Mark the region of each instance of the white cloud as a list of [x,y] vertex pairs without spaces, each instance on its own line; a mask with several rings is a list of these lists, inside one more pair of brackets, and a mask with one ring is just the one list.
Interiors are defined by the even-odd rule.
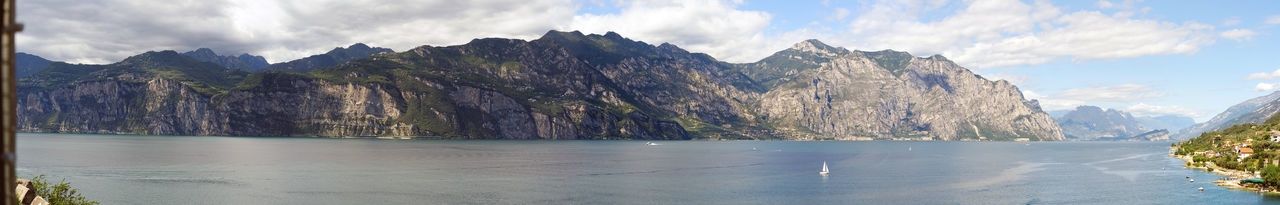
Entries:
[[1264,22],[1267,24],[1280,24],[1280,15],[1274,15],[1276,16],[1271,16],[1267,18],[1266,18]]
[[1175,115],[1187,117],[1196,118],[1203,116],[1203,112],[1193,109],[1177,106],[1170,105],[1168,106],[1150,105],[1143,103],[1139,103],[1128,107],[1120,109],[1131,113],[1133,116],[1146,117],[1153,117],[1167,115]]
[[737,10],[738,3],[715,0],[687,1],[633,1],[628,3],[620,13],[599,15],[585,14],[573,17],[572,23],[564,29],[579,30],[589,33],[604,33],[608,31],[614,31],[626,37],[654,44],[668,42],[692,51],[707,53],[722,60],[733,62],[751,62],[777,51],[769,48],[781,49],[804,38],[790,40],[774,39],[765,36],[764,31],[770,24],[772,16],[766,12]]
[[1227,39],[1234,40],[1238,42],[1243,42],[1249,40],[1257,33],[1253,31],[1248,29],[1234,29],[1226,31],[1220,33],[1220,36]]
[[1066,99],[1060,99],[1049,96],[1042,95],[1032,91],[1029,89],[1022,89],[1023,97],[1029,100],[1033,99],[1037,100],[1044,111],[1070,110],[1074,109],[1079,106],[1085,105],[1085,101],[1080,100]]
[[1122,84],[1117,86],[1103,87],[1077,88],[1064,90],[1054,95],[1054,97],[1065,99],[1087,101],[1116,102],[1131,102],[1153,98],[1162,97],[1166,95],[1164,93],[1154,92],[1150,86],[1134,84]]
[[[359,42],[402,51],[422,45],[454,45],[485,37],[533,39],[550,30],[580,30],[587,33],[619,32],[622,36],[655,44],[667,42],[730,62],[753,62],[803,39],[817,38],[834,45],[863,50],[900,49],[921,56],[942,54],[970,68],[982,68],[1040,64],[1059,59],[1084,60],[1194,53],[1219,37],[1247,40],[1251,35],[1239,31],[1217,32],[1210,26],[1192,22],[1178,23],[1138,18],[1151,8],[1133,6],[1142,1],[1101,1],[1111,14],[1086,10],[1066,12],[1048,1],[984,0],[953,2],[945,0],[900,1],[886,0],[853,9],[835,8],[828,18],[848,22],[847,29],[815,25],[788,31],[773,31],[771,13],[741,9],[741,0],[655,0],[610,2],[621,11],[603,14],[576,14],[581,4],[598,4],[602,1],[546,0],[480,0],[476,1],[410,0],[377,1],[369,0],[227,0],[187,1],[163,4],[122,0],[47,0],[18,2],[20,20],[27,23],[27,31],[18,35],[19,50],[58,60],[85,63],[109,63],[149,50],[189,50],[207,46],[224,55],[247,53],[265,56],[271,62],[287,61]],[[1271,18],[1280,24],[1280,16]]]
[[1255,86],[1254,90],[1260,92],[1271,91],[1280,89],[1280,83],[1259,83]]
[[843,20],[847,18],[851,13],[849,9],[843,8],[836,8],[833,13],[829,16],[827,18],[828,21],[834,21]]
[[1233,17],[1233,18],[1225,20],[1224,21],[1222,25],[1222,26],[1227,27],[1238,25],[1242,22],[1238,19]]
[[1096,4],[1099,8],[1106,9],[1110,8],[1115,7],[1115,5],[1109,1],[1105,0],[1101,0],[1096,3]]
[[223,55],[246,53],[262,55],[272,62],[279,62],[324,52],[335,47],[361,42],[402,51],[422,45],[448,45],[464,43],[474,38],[487,37],[534,38],[556,27],[555,23],[571,21],[577,8],[571,0],[484,0],[478,1],[416,0],[383,1],[361,0],[281,0],[274,1],[236,0],[183,1],[162,3],[124,0],[44,0],[18,2],[18,19],[26,24],[26,30],[17,35],[18,50],[43,56],[49,59],[82,63],[109,63],[150,50],[193,50],[200,47],[209,47]]
[[1278,69],[1270,73],[1254,73],[1249,75],[1244,79],[1247,80],[1269,80],[1277,78],[1280,78],[1280,69]]
[[1119,3],[1114,3],[1110,1],[1105,0],[1101,0],[1094,4],[1102,9],[1132,9],[1135,3],[1142,2],[1142,0],[1124,0]]
[[[1095,11],[1082,10],[1068,13],[1047,1],[1037,1],[1031,4],[1013,0],[964,1],[966,7],[938,20],[923,21],[917,17],[922,13],[942,13],[951,11],[940,9],[932,3],[890,1],[878,2],[849,23],[850,30],[834,43],[847,47],[868,50],[891,49],[908,51],[916,55],[942,54],[963,65],[973,68],[982,68],[1040,64],[1063,58],[1078,60],[1126,58],[1151,55],[1190,54],[1197,52],[1200,47],[1213,43],[1216,36],[1212,26],[1192,22],[1176,23],[1134,18],[1136,11],[1127,10],[1110,15]],[[1132,0],[1117,5],[1109,2],[1099,4],[1113,4],[1107,8],[1123,9],[1132,7]]]

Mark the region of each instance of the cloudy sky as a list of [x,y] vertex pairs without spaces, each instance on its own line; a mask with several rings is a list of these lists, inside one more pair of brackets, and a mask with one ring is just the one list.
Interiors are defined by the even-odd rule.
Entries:
[[636,1],[614,0],[395,0],[373,1],[351,0],[43,0],[18,2],[18,20],[26,24],[26,30],[17,36],[17,50],[54,60],[81,63],[109,63],[149,50],[193,50],[204,46],[224,55],[247,53],[264,56],[273,63],[291,60],[360,42],[401,51],[423,45],[444,46],[462,44],[474,38],[491,37],[534,39],[549,30],[578,30],[588,33],[615,31],[630,38],[655,44],[667,42],[731,62],[752,62],[807,38],[855,50],[899,49],[920,56],[941,54],[989,78],[1008,80],[1019,86],[1027,97],[1040,100],[1045,110],[1062,110],[1085,104],[1126,110],[1140,116],[1181,115],[1203,121],[1241,101],[1280,89],[1280,63],[1273,61],[1280,52],[1276,31],[1280,33],[1280,3],[1269,1],[1240,1],[1236,2],[1109,0],[1094,1],[942,0],[831,1],[671,0]]

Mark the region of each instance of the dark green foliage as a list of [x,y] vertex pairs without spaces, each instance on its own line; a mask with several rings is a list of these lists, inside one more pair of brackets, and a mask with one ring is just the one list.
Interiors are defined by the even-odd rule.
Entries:
[[40,175],[31,179],[32,187],[36,190],[36,194],[44,198],[48,202],[53,205],[89,205],[100,204],[99,202],[89,200],[82,196],[77,188],[72,188],[69,182],[66,182],[64,178],[59,182],[55,184],[52,184],[45,179],[45,175]]
[[594,34],[590,35],[584,35],[579,31],[568,32],[550,31],[541,38],[535,41],[542,43],[555,43],[569,50],[573,56],[591,63],[602,64],[616,64],[629,57],[638,56],[648,56],[653,54],[655,48],[651,45],[626,39],[613,32],[609,32],[602,36]]
[[[1228,169],[1250,171],[1263,170],[1264,178],[1268,176],[1267,169],[1276,168],[1272,163],[1276,160],[1280,160],[1280,155],[1277,155],[1277,144],[1268,141],[1269,135],[1268,131],[1276,129],[1280,124],[1276,124],[1276,121],[1269,120],[1269,122],[1261,124],[1246,123],[1234,125],[1220,131],[1206,132],[1197,137],[1174,144],[1179,149],[1173,154],[1180,155],[1192,154],[1196,151],[1214,151],[1223,156],[1218,157],[1192,156],[1193,162],[1212,162],[1216,165]],[[1237,154],[1232,145],[1249,141],[1252,140],[1252,145],[1248,147],[1254,150],[1251,156],[1237,160]],[[1273,187],[1275,182],[1280,181],[1280,177],[1275,172],[1280,170],[1271,170],[1271,176],[1277,179],[1265,179]],[[1231,139],[1231,143],[1226,142]]]
[[227,69],[219,65],[195,60],[172,51],[153,52],[155,51],[130,57],[120,62],[107,65],[77,65],[62,63],[54,63],[42,71],[19,81],[20,86],[31,88],[54,88],[70,86],[76,83],[91,81],[108,80],[131,82],[141,82],[156,77],[180,81],[202,95],[211,96],[224,92],[243,80],[249,74],[245,71]]
[[345,48],[336,48],[324,54],[314,55],[308,57],[287,62],[270,65],[263,70],[278,71],[308,72],[316,69],[330,67],[339,65],[349,61],[366,58],[372,55],[384,52],[394,52],[390,49],[375,47],[370,47],[361,43],[357,43]]
[[1262,169],[1261,178],[1265,181],[1263,182],[1273,187],[1279,185],[1280,185],[1280,166],[1273,165],[1269,165]]
[[42,70],[49,66],[53,62],[38,56],[20,52],[15,54],[16,65],[15,70],[16,78],[23,78],[29,76]]
[[874,61],[881,67],[889,71],[895,75],[900,75],[902,72],[914,57],[908,53],[890,50],[882,50],[884,51],[870,52],[864,52],[864,54],[871,58]]

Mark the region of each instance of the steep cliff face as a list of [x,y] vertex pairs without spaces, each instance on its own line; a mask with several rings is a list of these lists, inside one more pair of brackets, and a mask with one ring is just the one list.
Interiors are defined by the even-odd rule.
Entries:
[[[593,64],[573,55],[566,46],[583,46],[549,40],[534,42],[500,39],[484,39],[466,45],[447,47],[422,47],[406,53],[380,55],[309,73],[269,72],[250,76],[237,84],[225,84],[228,74],[208,76],[226,70],[170,52],[150,52],[116,64],[97,66],[65,66],[24,82],[21,128],[33,132],[120,133],[194,135],[285,136],[421,136],[451,138],[503,139],[688,139],[692,136],[682,126],[671,119],[683,116],[703,116],[712,120],[734,119],[736,112],[710,109],[727,107],[727,100],[705,103],[712,112],[662,110],[679,105],[680,109],[703,108],[697,100],[678,101],[665,92],[649,92],[644,89],[667,89],[680,94],[691,93],[689,84],[664,84],[660,88],[643,87],[646,78],[632,72],[653,72],[642,66],[665,66],[680,74],[709,75],[685,67],[720,65],[712,59],[695,59],[690,53],[658,54],[657,47],[615,37],[610,43],[625,43],[645,49],[657,59],[628,58],[609,64]],[[548,35],[566,35],[572,38],[602,40],[605,36],[555,32]],[[696,81],[681,77],[668,77],[668,83],[706,82],[719,79]],[[708,98],[683,96],[695,100]]]
[[462,139],[652,139],[737,138],[869,137],[879,139],[906,137],[946,140],[1030,138],[1036,140],[1062,140],[1062,132],[1034,101],[1024,101],[1017,88],[1004,81],[988,81],[939,56],[921,58],[895,51],[863,52],[831,47],[811,39],[754,64],[730,64],[668,44],[654,45],[631,40],[612,32],[601,35],[551,31],[537,40],[477,39],[463,45],[442,47],[424,46],[398,53],[382,52],[361,44],[277,66],[278,70],[252,74],[197,60],[170,51],[150,52],[111,65],[75,65],[56,63],[20,83],[20,128],[32,132],[122,133],[192,135],[283,136],[345,137],[350,136],[416,136]]
[[[776,124],[782,129],[790,128],[831,136],[846,136],[880,138],[903,137],[923,137],[944,140],[977,139],[1006,140],[1014,138],[1030,138],[1034,140],[1062,140],[1062,132],[1050,117],[1039,109],[1035,101],[1026,101],[1017,89],[1006,81],[988,81],[940,56],[925,58],[915,57],[903,52],[887,51],[874,52],[850,51],[825,45],[815,40],[808,40],[766,59],[786,59],[790,62],[784,64],[771,61],[763,61],[745,66],[767,69],[774,73],[783,73],[772,78],[777,86],[761,96],[759,111],[768,122]],[[808,69],[786,69],[798,64]]]

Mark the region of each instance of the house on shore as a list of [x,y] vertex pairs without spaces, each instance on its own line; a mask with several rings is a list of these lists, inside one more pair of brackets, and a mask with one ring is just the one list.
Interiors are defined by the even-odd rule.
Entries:
[[1254,150],[1246,147],[1247,148],[1240,148],[1238,152],[1239,152],[1238,157],[1238,161],[1242,161],[1243,159],[1248,157],[1252,155],[1254,152]]

